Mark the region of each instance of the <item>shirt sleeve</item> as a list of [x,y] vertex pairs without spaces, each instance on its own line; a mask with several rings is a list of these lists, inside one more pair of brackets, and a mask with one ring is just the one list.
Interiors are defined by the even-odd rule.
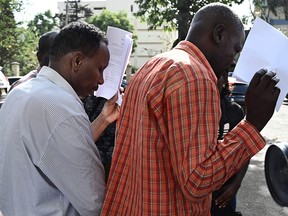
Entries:
[[210,193],[220,187],[225,181],[239,170],[250,158],[264,147],[265,141],[258,131],[251,124],[244,120],[236,127],[225,136],[223,141],[217,141],[219,120],[221,112],[220,111],[219,96],[217,86],[210,80],[204,79],[200,79],[195,82],[184,85],[172,93],[167,99],[167,117],[169,136],[168,144],[171,154],[171,158],[173,169],[184,195],[192,201],[196,202],[204,198]]
[[41,170],[63,194],[70,202],[80,215],[99,215],[101,210],[105,192],[104,168],[101,162],[99,153],[92,139],[91,132],[89,128],[89,123],[81,116],[73,116],[67,119],[55,128],[46,144],[46,148],[40,160],[38,165]]

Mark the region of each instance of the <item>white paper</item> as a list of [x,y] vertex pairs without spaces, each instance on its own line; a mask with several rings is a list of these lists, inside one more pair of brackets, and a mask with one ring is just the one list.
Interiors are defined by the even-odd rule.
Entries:
[[118,97],[117,104],[120,106],[122,102],[122,97],[120,94],[119,89],[121,85],[124,73],[128,63],[132,50],[133,41],[132,38],[132,33],[126,31],[118,28],[109,26],[107,30],[108,47],[110,54],[110,58],[109,63],[107,67],[103,72],[104,80],[104,84],[99,86],[98,90],[93,94],[98,97],[103,97],[107,99],[112,98],[118,91]]
[[255,73],[259,70],[263,68],[276,72],[276,76],[280,79],[279,83],[277,85],[281,90],[276,106],[276,110],[279,111],[280,108],[285,97],[288,92],[288,72],[288,39],[285,35],[275,28],[261,19],[257,17],[252,28],[249,33],[233,73],[233,77],[237,78],[239,80],[249,83]]

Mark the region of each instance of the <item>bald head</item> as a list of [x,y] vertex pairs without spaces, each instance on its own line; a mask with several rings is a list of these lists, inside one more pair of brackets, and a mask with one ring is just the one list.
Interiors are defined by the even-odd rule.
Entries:
[[227,5],[219,3],[212,3],[205,6],[198,11],[193,18],[191,25],[203,25],[202,28],[205,27],[212,28],[219,23],[224,24],[228,27],[232,29],[238,30],[243,28],[243,25],[237,14],[234,13]]
[[213,69],[215,73],[218,78],[226,71],[233,62],[235,55],[241,51],[243,46],[245,36],[244,33],[244,28],[242,23],[238,15],[233,12],[227,5],[220,3],[212,3],[207,5],[202,8],[194,15],[189,31],[187,35],[186,40],[192,43],[197,46],[207,59]]

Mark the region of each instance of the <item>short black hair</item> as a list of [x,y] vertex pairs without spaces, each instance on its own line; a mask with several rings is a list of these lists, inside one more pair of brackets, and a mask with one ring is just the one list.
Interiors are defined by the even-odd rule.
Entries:
[[106,37],[105,33],[95,26],[87,23],[83,21],[76,21],[78,22],[73,22],[64,27],[53,40],[50,51],[50,58],[58,59],[71,52],[78,51],[82,52],[85,56],[92,56],[99,48],[101,43],[108,45],[108,41]]
[[50,31],[40,36],[40,38],[38,42],[37,53],[37,58],[39,62],[40,66],[40,67],[47,66],[48,66],[49,62],[49,60],[50,48],[53,40],[56,36],[59,33],[55,31]]
[[38,43],[37,51],[42,53],[46,52],[50,50],[51,44],[53,40],[58,33],[55,31],[52,31],[45,33],[42,35],[41,35],[39,40]]

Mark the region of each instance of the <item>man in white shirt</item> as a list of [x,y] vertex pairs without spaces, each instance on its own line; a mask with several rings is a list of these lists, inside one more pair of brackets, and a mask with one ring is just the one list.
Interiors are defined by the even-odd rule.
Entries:
[[67,215],[72,216],[77,215],[94,216],[100,214],[105,192],[104,170],[97,147],[94,143],[108,125],[116,120],[119,115],[118,107],[115,103],[116,97],[107,101],[100,115],[91,124],[84,109],[80,99],[85,97],[97,89],[99,84],[103,84],[103,70],[107,67],[109,60],[109,52],[107,46],[107,40],[102,32],[97,28],[82,22],[74,22],[62,29],[54,39],[51,47],[49,67],[43,66],[36,78],[28,81],[11,91],[7,97],[0,111],[0,210],[4,216],[33,215]]

